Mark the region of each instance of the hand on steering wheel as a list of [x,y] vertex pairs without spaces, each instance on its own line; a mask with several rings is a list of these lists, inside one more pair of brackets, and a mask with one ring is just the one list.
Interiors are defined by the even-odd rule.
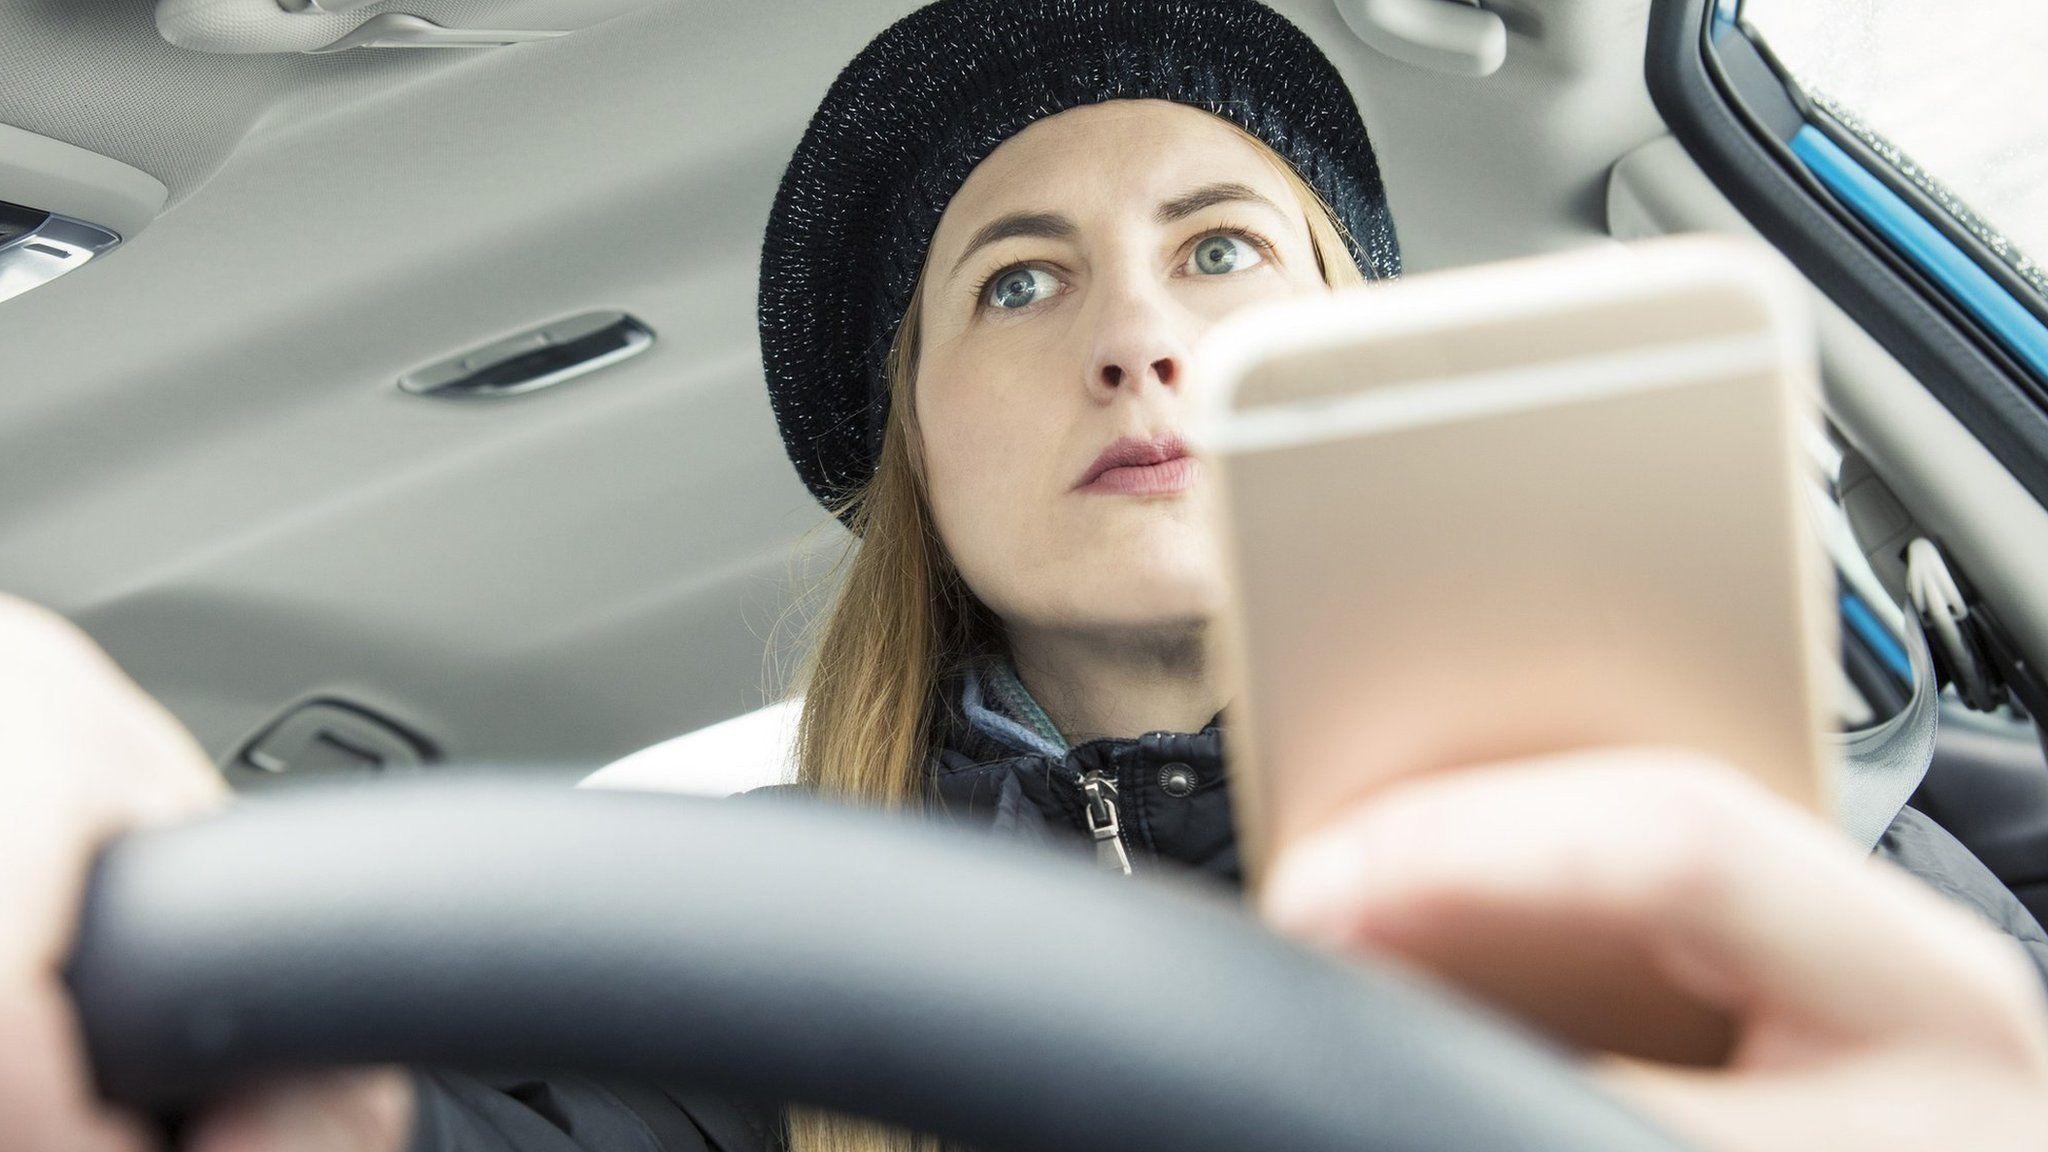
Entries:
[[[116,834],[193,815],[225,803],[226,789],[203,751],[168,711],[134,684],[91,639],[60,616],[16,598],[0,595],[0,759],[7,785],[0,811],[0,843],[7,846],[6,866],[0,869],[0,1116],[6,1117],[6,1147],[21,1152],[144,1152],[160,1142],[145,1124],[96,1100],[58,968],[68,943],[84,878],[95,848]],[[315,1077],[246,1094],[209,1113],[193,1130],[190,1152],[395,1152],[403,1139],[409,1114],[408,1082],[397,1074],[354,1072]]]
[[[1594,925],[1636,935],[1683,985],[1735,1013],[1743,1027],[1734,1062],[1725,1071],[1686,1071],[1597,1059],[1594,1076],[1703,1148],[1760,1152],[1858,1146],[1862,1150],[2027,1147],[2048,1121],[2048,999],[2011,942],[1724,768],[1653,752],[1579,757],[1476,770],[1401,785],[1344,816],[1317,840],[1297,846],[1272,872],[1265,909],[1276,924],[1339,949],[1398,952],[1492,915]],[[481,923],[546,923],[549,916],[576,930],[537,934],[535,949],[509,956],[480,936],[464,962],[543,968],[606,959],[608,911],[644,927],[675,923],[654,954],[680,958],[620,1008],[642,1017],[653,993],[705,993],[689,1001],[706,1027],[733,1004],[720,975],[817,996],[819,1022],[839,1012],[850,1038],[903,1024],[913,1047],[959,1041],[953,1058],[972,1066],[977,1044],[874,1007],[873,988],[819,988],[810,969],[782,973],[761,959],[782,955],[789,942],[761,924],[760,906],[812,907],[817,920],[864,900],[905,933],[901,957],[875,970],[907,973],[901,997],[931,1007],[940,976],[1012,964],[1019,980],[1045,971],[1029,926],[987,908],[979,857],[946,843],[897,845],[882,828],[810,819],[796,842],[826,860],[881,854],[868,864],[917,883],[906,896],[862,883],[858,868],[840,890],[792,847],[764,847],[783,813],[679,808],[657,811],[615,797],[533,798],[482,812],[427,805],[421,826],[474,835],[453,858],[475,861],[479,881],[539,850],[550,870],[602,864],[588,846],[625,837],[666,876],[723,875],[738,869],[759,892],[742,900],[720,886],[675,894],[689,915],[645,916],[653,895],[608,891],[617,908],[478,884]],[[80,632],[46,612],[0,596],[0,763],[7,764],[9,802],[0,806],[0,1112],[9,1148],[136,1152],[156,1146],[152,1133],[95,1100],[59,974],[90,856],[109,836],[216,807],[223,791],[204,754]],[[990,859],[985,871],[1118,946],[1206,979],[1286,971],[1312,1005],[1279,996],[1270,1006],[1313,1014],[1265,1037],[1275,1065],[1311,1038],[1304,1068],[1377,1067],[1381,1092],[1409,1100],[1418,1086],[1481,1112],[1503,1085],[1556,1104],[1555,1132],[1576,1134],[1602,1115],[1524,1053],[1473,1033],[1439,1054],[1430,1049],[1466,1025],[1403,997],[1347,985],[1300,984],[1321,979],[1192,903]],[[248,839],[271,860],[299,851],[310,860],[351,862],[347,875],[367,890],[404,894],[427,865],[402,837],[375,863],[390,876],[364,876],[346,806],[308,802],[281,834],[279,811],[158,841],[154,856],[130,853],[115,890],[205,896],[245,939],[315,897],[284,876],[234,877],[272,899],[251,909],[217,874],[165,876],[178,845]],[[275,1088],[216,1109],[192,1132],[205,1151],[395,1150],[410,1112],[406,1082],[390,1072]],[[101,934],[134,941],[196,931],[169,902],[121,901]],[[448,1034],[508,1000],[517,984],[465,982],[478,1004],[434,1005]],[[1172,1068],[1147,1031],[1106,1027],[1089,1042]],[[1321,1107],[1332,1120],[1346,1102],[1267,1083],[1262,1100],[1293,1117]],[[103,993],[122,988],[114,972],[158,963],[149,950],[101,940]],[[253,1041],[288,1047],[307,1035],[291,1018],[248,1017]],[[309,944],[316,959],[344,952],[344,943],[378,960],[363,923]],[[980,936],[930,925],[930,909],[986,911]],[[1418,1066],[1497,1074],[1491,1091],[1468,1090]],[[1021,1020],[1003,1067],[1038,1052],[1036,1020]],[[1236,1043],[1251,1043],[1271,1021],[1264,1010],[1226,1021]],[[219,967],[173,961],[152,968],[155,976],[203,981]],[[414,1032],[422,1002],[391,994],[412,1015],[374,1023],[397,1038]],[[757,1038],[757,1021],[733,1008],[729,1044]],[[1402,1117],[1368,1107],[1342,1133]],[[1186,1020],[1177,1002],[1159,1008],[1154,1032]],[[409,798],[376,799],[380,819],[408,813]],[[773,1049],[775,1066],[813,1055],[808,1044]],[[1382,1044],[1348,1047],[1344,1036],[1380,1027]],[[547,940],[581,940],[572,957],[548,955]],[[647,959],[621,940],[614,969]],[[236,985],[194,987],[197,1000],[239,991]],[[125,922],[160,906],[164,921]],[[1039,1071],[1051,1075],[1072,1065],[1063,1055]],[[417,970],[386,948],[394,972]],[[1526,1112],[1514,1112],[1522,1137],[1533,1135]],[[496,827],[517,833],[510,847],[493,838]],[[939,1091],[923,1107],[959,1104]]]
[[1278,860],[1264,894],[1263,912],[1281,929],[1342,951],[1418,951],[1492,919],[1537,917],[1638,939],[1675,983],[1734,1014],[1741,1030],[1731,1065],[1721,1070],[1674,1069],[1612,1058],[1594,1062],[1598,1079],[1703,1148],[1736,1152],[1783,1152],[1833,1146],[1885,1152],[1944,1147],[1986,1150],[2035,1148],[2048,1124],[2048,997],[2018,945],[1884,862],[1863,856],[1832,831],[1731,769],[1682,754],[1645,750],[1605,752],[1448,773],[1401,784],[1360,805]]

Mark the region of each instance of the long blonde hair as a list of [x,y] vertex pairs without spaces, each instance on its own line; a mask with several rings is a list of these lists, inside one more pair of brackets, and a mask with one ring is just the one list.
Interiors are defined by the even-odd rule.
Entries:
[[[921,276],[884,363],[890,403],[878,465],[872,478],[834,512],[848,510],[857,542],[849,542],[843,581],[797,678],[804,694],[795,754],[800,785],[847,801],[892,809],[922,806],[941,683],[961,663],[1000,649],[1000,624],[965,585],[936,534],[926,495],[914,398],[923,281]],[[789,1109],[789,1152],[941,1152],[938,1140],[847,1116],[804,1108]],[[1341,288],[1367,280],[1350,257],[1344,226],[1317,192],[1261,140],[1227,119],[1217,117],[1260,150],[1284,178],[1305,216],[1319,271],[1326,284]]]

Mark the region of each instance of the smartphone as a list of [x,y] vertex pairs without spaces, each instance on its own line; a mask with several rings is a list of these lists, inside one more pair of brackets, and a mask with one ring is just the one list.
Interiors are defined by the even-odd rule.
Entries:
[[[1423,275],[1247,310],[1217,326],[1194,361],[1211,377],[1194,442],[1215,467],[1219,531],[1232,603],[1213,631],[1213,657],[1232,694],[1226,741],[1248,881],[1254,891],[1272,854],[1344,806],[1404,777],[1593,747],[1653,744],[1698,749],[1736,766],[1816,814],[1830,810],[1829,669],[1836,647],[1831,568],[1805,507],[1803,434],[1818,415],[1816,355],[1803,283],[1775,251],[1753,240],[1688,235]],[[1655,978],[1648,959],[1588,936],[1539,940],[1525,927],[1498,939],[1463,938],[1414,961],[1567,1040],[1598,1049],[1699,1065],[1719,1062],[1732,1042],[1728,1021]]]

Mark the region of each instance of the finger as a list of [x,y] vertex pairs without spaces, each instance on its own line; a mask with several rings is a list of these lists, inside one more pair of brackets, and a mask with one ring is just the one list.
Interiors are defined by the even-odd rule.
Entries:
[[61,999],[53,991],[41,996],[0,995],[0,1035],[9,1039],[0,1049],[0,1122],[4,1122],[7,1152],[155,1152],[159,1145],[152,1133],[138,1120],[93,1101],[83,1078],[72,1072],[80,1063],[81,1041]]
[[216,806],[226,798],[225,784],[198,744],[163,706],[146,695],[86,634],[56,613],[0,594],[0,769],[9,784],[8,853],[15,867],[0,872],[0,914],[12,930],[0,938],[0,977],[30,982],[53,961],[69,938],[79,883],[95,849],[111,834],[134,827],[165,822]]
[[1874,1149],[1994,1146],[1950,1143],[1961,1132],[1954,1124],[1940,1124],[1941,1130],[1915,1133],[1927,1125],[1924,1069],[1913,1069],[1915,1080],[1890,1079],[1858,1065],[1829,1062],[1807,1071],[1754,1077],[1668,1068],[1632,1062],[1601,1068],[1594,1077],[1632,1106],[1703,1152],[1805,1152],[1818,1148],[1852,1147]]
[[410,1079],[395,1069],[375,1069],[320,1073],[273,1083],[224,1102],[201,1119],[188,1136],[184,1152],[401,1152],[410,1139],[414,1104]]
[[194,739],[81,631],[52,611],[0,594],[0,776],[10,786],[0,836],[7,857],[0,871],[0,933],[0,1116],[7,1123],[7,1150],[53,1148],[136,1152],[156,1146],[143,1124],[95,1101],[76,1023],[56,972],[74,931],[81,889],[93,853],[107,837],[136,824],[167,820],[218,804],[225,787]]
[[90,813],[152,822],[217,803],[225,794],[225,784],[196,740],[163,705],[145,693],[93,639],[62,616],[24,601],[0,595],[0,710],[12,782],[40,795],[55,795]]
[[1683,986],[1747,1017],[1768,1013],[1796,1013],[1806,1035],[1863,1036],[1894,1032],[1910,1021],[1944,1017],[1976,994],[1943,995],[1953,981],[1991,981],[2020,995],[2013,966],[1988,929],[1897,872],[1873,864],[1827,827],[1734,772],[1678,752],[1617,749],[1443,774],[1400,784],[1370,798],[1276,860],[1262,895],[1262,910],[1280,928],[1338,947],[1399,947],[1452,924],[1532,918],[1634,939]]
[[2028,1077],[2000,1064],[1924,1047],[1902,1046],[1863,1052],[1797,1069],[1759,1076],[1667,1068],[1627,1061],[1610,1061],[1592,1070],[1595,1079],[1632,1106],[1703,1152],[1808,1152],[1812,1149],[1917,1150],[1936,1148],[1965,1148],[1987,1152],[2037,1148],[2048,1111],[2037,1074]]

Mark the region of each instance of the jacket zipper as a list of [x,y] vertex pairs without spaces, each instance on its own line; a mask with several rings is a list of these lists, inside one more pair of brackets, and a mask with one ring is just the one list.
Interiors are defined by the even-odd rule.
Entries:
[[1120,815],[1117,802],[1117,787],[1114,780],[1099,770],[1090,770],[1081,776],[1079,783],[1084,797],[1087,826],[1095,844],[1098,864],[1126,875],[1132,874],[1130,859],[1121,835]]

